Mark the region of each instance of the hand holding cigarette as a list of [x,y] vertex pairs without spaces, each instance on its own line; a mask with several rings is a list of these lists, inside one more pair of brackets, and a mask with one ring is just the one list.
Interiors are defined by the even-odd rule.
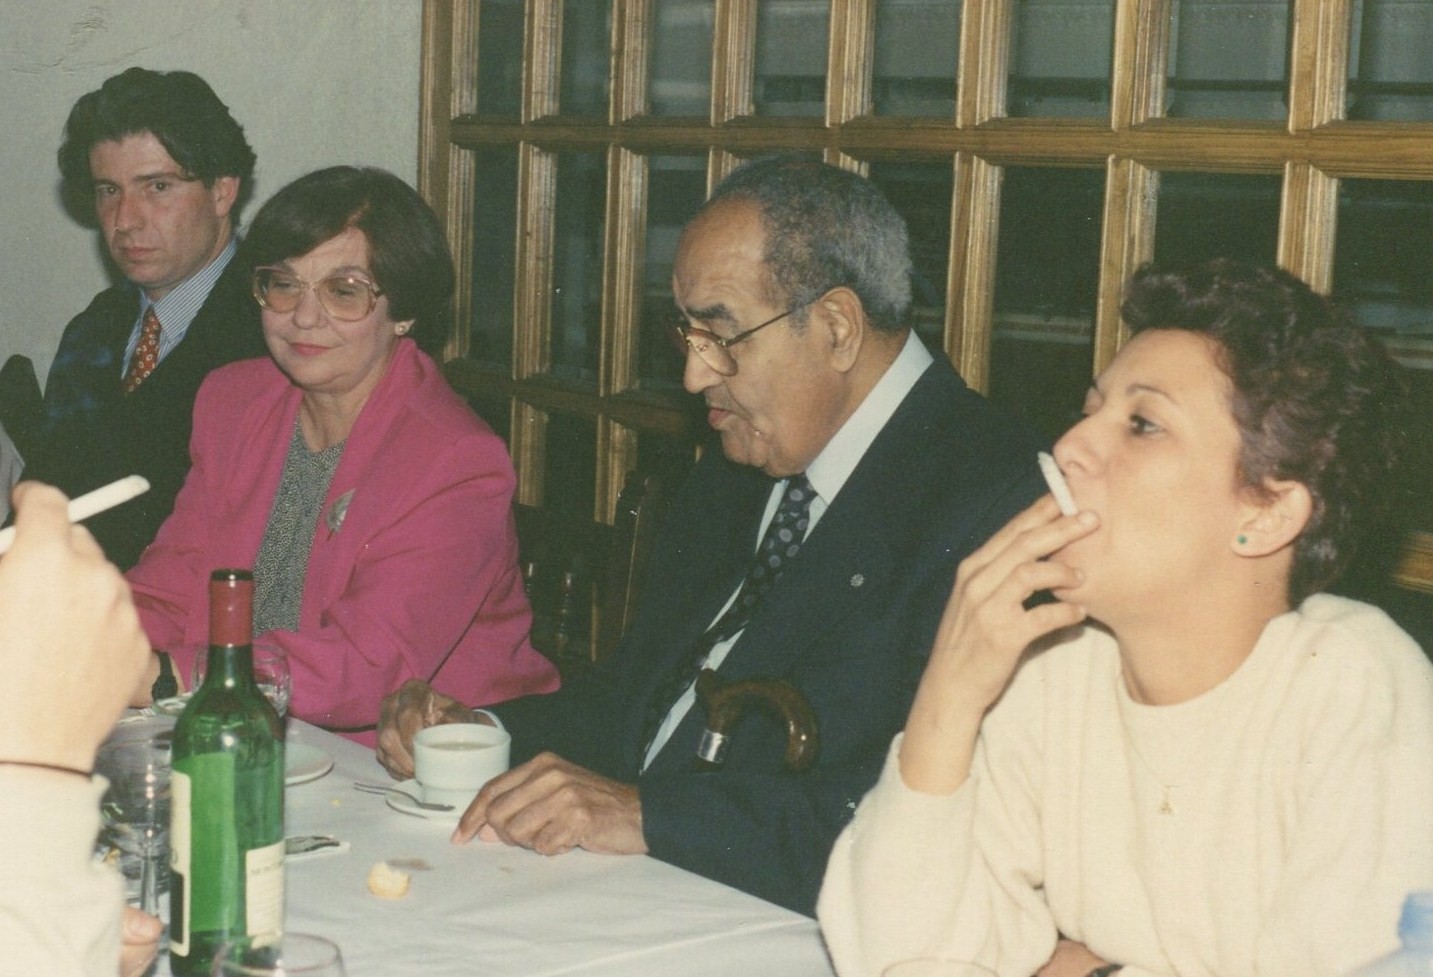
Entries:
[[[117,480],[93,491],[75,498],[68,503],[67,516],[70,522],[79,522],[99,513],[115,507],[144,493],[150,488],[148,481],[140,475],[131,475]],[[13,526],[0,530],[0,555],[8,551],[14,541],[15,531]]]

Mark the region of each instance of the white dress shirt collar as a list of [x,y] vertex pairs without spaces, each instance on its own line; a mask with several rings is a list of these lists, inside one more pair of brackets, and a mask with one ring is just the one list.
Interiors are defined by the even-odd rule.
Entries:
[[920,377],[933,361],[933,357],[913,330],[895,360],[857,408],[807,468],[806,476],[826,506],[830,505],[877,436]]

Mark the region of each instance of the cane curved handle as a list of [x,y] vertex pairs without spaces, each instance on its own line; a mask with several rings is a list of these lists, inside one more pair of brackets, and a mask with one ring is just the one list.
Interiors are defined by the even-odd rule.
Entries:
[[753,679],[725,682],[712,669],[703,669],[696,681],[697,698],[707,710],[707,725],[698,748],[698,760],[709,768],[724,763],[732,729],[747,706],[754,703],[779,715],[786,725],[787,739],[782,766],[789,772],[802,772],[813,763],[819,750],[819,735],[817,718],[806,697],[788,682],[778,679]]

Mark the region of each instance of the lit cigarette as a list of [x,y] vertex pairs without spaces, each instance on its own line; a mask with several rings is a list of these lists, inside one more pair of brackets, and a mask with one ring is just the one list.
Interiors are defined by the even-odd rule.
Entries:
[[1067,516],[1074,516],[1078,511],[1078,507],[1071,493],[1067,483],[1056,462],[1050,454],[1042,451],[1036,455],[1043,475],[1062,513]]
[[[67,516],[72,523],[81,521],[99,513],[115,507],[136,497],[149,490],[150,485],[144,477],[132,474],[73,499],[68,503]],[[5,553],[13,543],[16,529],[12,526],[0,530],[0,554]]]

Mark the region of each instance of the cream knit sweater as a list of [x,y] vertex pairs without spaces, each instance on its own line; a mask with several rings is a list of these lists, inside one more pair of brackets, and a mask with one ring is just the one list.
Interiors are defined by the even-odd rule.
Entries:
[[1376,608],[1321,594],[1270,623],[1246,663],[1219,687],[1182,705],[1151,707],[1131,701],[1121,680],[1118,653],[1110,635],[1089,627],[1023,663],[1006,694],[985,718],[971,778],[950,796],[925,795],[906,788],[898,774],[898,736],[880,781],[867,796],[832,853],[818,914],[840,977],[878,977],[891,962],[917,957],[974,958],[1006,977],[1029,977],[1048,959],[1059,934],[1084,943],[1103,958],[1126,965],[1120,977],[1312,977],[1341,974],[1396,945],[1396,919],[1405,893],[1433,886],[1433,668],[1414,642]]

